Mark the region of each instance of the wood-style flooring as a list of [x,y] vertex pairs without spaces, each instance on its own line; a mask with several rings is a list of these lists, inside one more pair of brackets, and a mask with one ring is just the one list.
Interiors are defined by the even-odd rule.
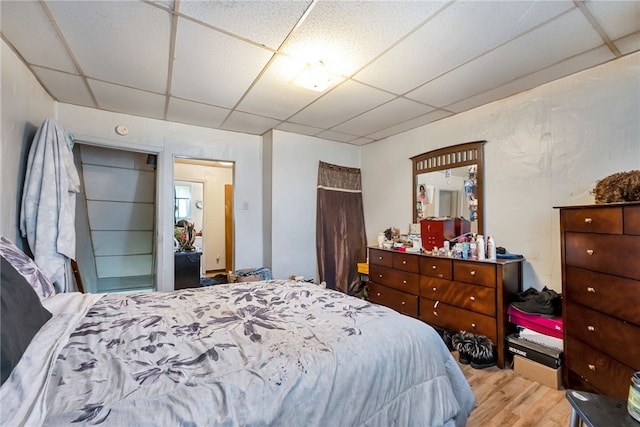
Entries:
[[459,364],[474,393],[477,403],[468,420],[467,427],[519,426],[566,427],[570,425],[571,406],[565,397],[566,389],[557,390],[527,379],[517,374],[511,369],[499,369],[495,367],[478,370],[468,365]]

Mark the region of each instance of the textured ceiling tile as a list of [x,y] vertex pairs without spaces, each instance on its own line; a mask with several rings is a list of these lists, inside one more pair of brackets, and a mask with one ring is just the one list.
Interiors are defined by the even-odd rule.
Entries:
[[82,78],[79,76],[38,67],[33,67],[35,74],[58,102],[91,107],[96,108],[90,93]]
[[293,133],[303,134],[305,135],[314,136],[323,131],[323,129],[314,127],[297,124],[297,123],[284,122],[277,125],[276,129]]
[[361,137],[363,138],[358,138],[349,142],[349,144],[360,146],[366,145],[376,141],[373,139],[367,138]]
[[615,45],[620,51],[623,55],[631,53],[640,50],[640,32],[622,38],[615,41]]
[[394,96],[388,93],[352,81],[348,81],[333,90],[290,119],[293,122],[326,128],[330,128],[352,117],[356,116],[392,99]]
[[167,115],[167,120],[200,126],[214,128],[218,128],[230,112],[230,110],[199,103],[184,100],[175,98],[170,98]]
[[610,39],[616,39],[640,31],[640,1],[635,0],[631,1],[592,1],[585,1],[586,6],[593,14]]
[[308,61],[323,61],[332,71],[349,76],[366,64],[397,40],[423,21],[445,3],[443,2],[344,1],[319,1],[301,27],[284,48],[284,52],[298,58]]
[[129,86],[162,93],[166,91],[171,20],[170,16],[167,12],[141,2],[123,1],[81,1],[77,2],[59,1],[47,2],[69,45],[73,50],[77,60],[84,73],[89,77]]
[[302,16],[311,1],[183,1],[180,5],[180,13],[239,36],[271,48],[277,49]]
[[241,112],[233,112],[224,122],[220,129],[257,135],[261,135],[271,129],[275,128],[279,122],[279,121],[268,118],[253,115]]
[[393,100],[364,114],[348,121],[332,129],[337,131],[360,136],[366,136],[370,134],[403,121],[411,119],[432,110],[430,107],[405,99],[399,99]]
[[321,138],[341,142],[349,142],[359,138],[356,136],[330,130],[324,131],[316,135],[319,138]]
[[2,33],[20,53],[29,64],[39,65],[58,70],[73,73],[79,73],[54,29],[41,5],[37,2],[31,1],[2,1],[0,5],[1,9],[1,25]]
[[260,72],[273,54],[267,50],[240,41],[184,19],[179,19],[177,32],[175,61],[173,70],[172,95],[183,98],[227,108],[233,107]]
[[165,100],[164,96],[129,88],[89,79],[88,82],[97,100],[100,109],[151,118],[162,119],[164,114],[164,106]]
[[377,132],[373,133],[367,136],[376,140],[384,138],[425,125],[449,116],[454,114],[450,112],[441,110],[435,110],[420,116],[389,127]]

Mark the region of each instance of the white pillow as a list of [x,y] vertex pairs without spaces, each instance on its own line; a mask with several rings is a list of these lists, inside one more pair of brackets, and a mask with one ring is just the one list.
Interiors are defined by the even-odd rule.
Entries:
[[54,286],[34,261],[8,239],[4,236],[0,236],[0,255],[14,267],[26,280],[35,291],[41,301],[46,299],[55,294],[55,290]]

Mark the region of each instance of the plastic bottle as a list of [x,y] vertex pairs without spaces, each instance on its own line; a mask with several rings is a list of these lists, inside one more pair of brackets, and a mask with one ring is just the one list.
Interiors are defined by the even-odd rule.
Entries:
[[495,261],[497,259],[496,246],[495,241],[492,236],[488,236],[487,241],[487,259]]
[[477,259],[480,260],[485,260],[485,242],[483,236],[484,235],[477,235],[476,241]]

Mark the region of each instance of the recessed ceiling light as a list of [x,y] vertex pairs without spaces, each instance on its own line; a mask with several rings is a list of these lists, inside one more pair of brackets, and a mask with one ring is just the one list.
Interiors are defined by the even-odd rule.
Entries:
[[308,63],[305,67],[293,80],[294,83],[301,87],[320,92],[324,91],[331,85],[334,80],[335,75],[327,70],[325,65],[321,60],[314,63]]

